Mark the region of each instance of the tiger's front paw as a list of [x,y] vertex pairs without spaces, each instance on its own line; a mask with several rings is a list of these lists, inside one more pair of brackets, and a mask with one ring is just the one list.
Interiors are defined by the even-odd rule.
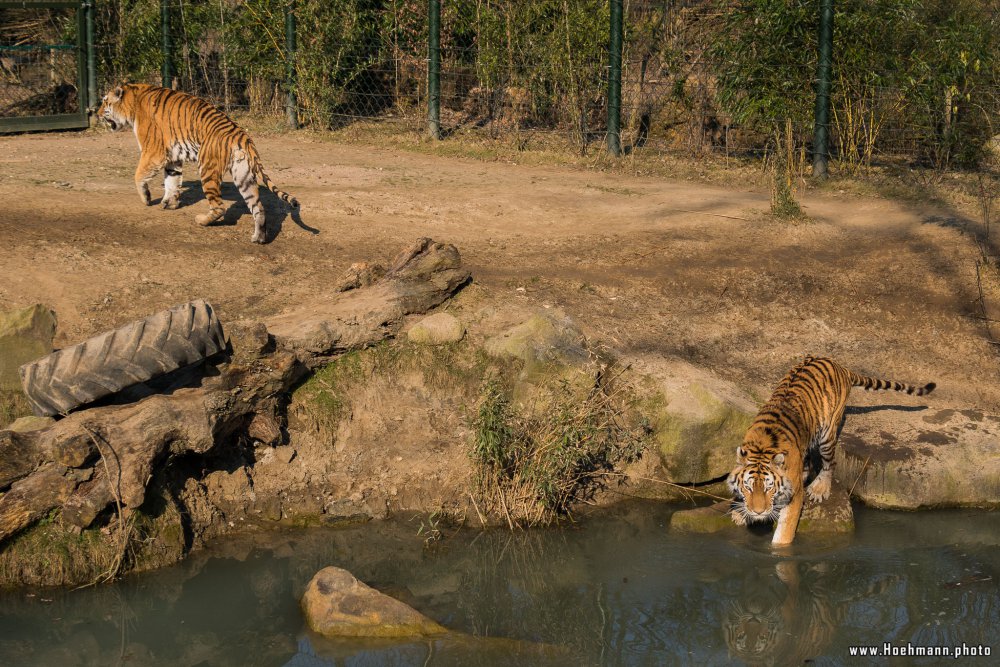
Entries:
[[831,481],[832,475],[828,473],[824,472],[819,474],[814,481],[810,483],[806,490],[809,499],[815,502],[823,502],[830,494],[832,484]]
[[149,189],[146,185],[142,185],[138,187],[138,191],[140,198],[144,205],[148,206],[151,205],[152,201],[151,195]]
[[169,197],[171,198],[164,197],[160,204],[161,208],[168,210],[173,210],[178,208],[180,204],[180,200],[179,196]]

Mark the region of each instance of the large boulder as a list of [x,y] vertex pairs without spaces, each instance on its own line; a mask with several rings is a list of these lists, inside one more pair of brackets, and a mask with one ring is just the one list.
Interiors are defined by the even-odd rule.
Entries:
[[[644,497],[670,499],[686,497],[687,492],[669,484],[704,484],[722,478],[730,472],[735,464],[735,451],[758,410],[755,402],[734,384],[684,361],[651,356],[623,360],[633,371],[631,379],[644,403],[641,409],[649,419],[653,430],[654,456],[646,456],[628,470],[632,492]],[[717,484],[713,490],[717,492],[725,487]]]
[[26,308],[0,313],[0,390],[10,390],[21,391],[21,381],[18,372],[20,366],[51,353],[53,340],[56,328],[56,317],[54,312],[40,303]]
[[861,415],[849,415],[837,449],[836,475],[855,497],[874,507],[911,510],[935,507],[1000,507],[1000,416],[987,414],[975,410],[937,409],[915,417],[912,411],[884,410]]
[[[827,499],[819,503],[806,499],[797,529],[796,534],[848,534],[854,531],[853,511],[848,493],[841,485],[835,482]],[[729,516],[731,502],[725,501],[713,505],[686,510],[680,510],[672,514],[670,524],[671,528],[688,532],[711,533],[725,531],[738,532],[746,529],[735,524]]]
[[387,638],[442,635],[448,632],[445,628],[401,602],[379,592],[360,582],[346,570],[334,567],[327,567],[318,572],[309,583],[302,599],[302,606],[308,625],[314,632],[327,637],[372,637]]
[[420,344],[436,345],[460,341],[464,337],[466,330],[464,325],[454,316],[448,313],[440,312],[424,318],[408,330],[407,337],[412,342]]

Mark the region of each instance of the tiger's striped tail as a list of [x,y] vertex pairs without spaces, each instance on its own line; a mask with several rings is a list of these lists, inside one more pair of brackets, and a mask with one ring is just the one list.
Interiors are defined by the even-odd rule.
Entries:
[[864,376],[848,370],[851,380],[852,386],[858,386],[868,390],[891,390],[904,392],[910,395],[922,396],[930,393],[936,388],[936,383],[932,382],[920,387],[899,382]]
[[259,155],[254,145],[252,143],[248,145],[248,152],[251,158],[251,166],[255,175],[260,178],[264,186],[270,190],[291,208],[296,209],[300,206],[297,199],[288,193],[278,188],[264,171]]

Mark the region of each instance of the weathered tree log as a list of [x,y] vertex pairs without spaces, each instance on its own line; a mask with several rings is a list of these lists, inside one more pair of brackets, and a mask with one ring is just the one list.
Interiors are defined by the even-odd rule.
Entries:
[[423,237],[394,259],[381,279],[366,287],[325,296],[307,305],[268,320],[268,329],[280,344],[296,351],[302,361],[310,366],[323,363],[329,356],[369,346],[392,334],[405,314],[425,312],[442,302],[441,294],[450,295],[469,280],[469,273],[462,268],[458,251],[454,246],[437,243]]
[[236,441],[240,434],[267,442],[277,441],[284,418],[279,397],[312,368],[343,352],[364,348],[396,333],[407,315],[423,313],[444,302],[470,279],[454,246],[421,239],[394,259],[384,276],[370,285],[324,297],[264,322],[238,322],[227,326],[232,351],[224,359],[205,365],[196,385],[151,395],[133,403],[92,408],[74,413],[43,430],[28,433],[0,432],[0,542],[60,507],[64,520],[82,528],[89,526],[100,512],[117,501],[126,513],[142,506],[153,471],[180,454],[203,454]]

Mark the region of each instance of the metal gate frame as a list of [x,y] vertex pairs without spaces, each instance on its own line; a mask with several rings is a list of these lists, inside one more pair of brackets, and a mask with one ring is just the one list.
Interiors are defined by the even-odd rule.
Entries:
[[75,50],[77,58],[77,97],[80,111],[76,113],[18,117],[0,117],[0,134],[18,132],[63,129],[77,129],[89,127],[89,110],[96,101],[96,96],[87,65],[89,56],[93,54],[92,31],[93,2],[43,0],[38,2],[30,0],[18,1],[0,0],[0,9],[76,9],[77,31]]

